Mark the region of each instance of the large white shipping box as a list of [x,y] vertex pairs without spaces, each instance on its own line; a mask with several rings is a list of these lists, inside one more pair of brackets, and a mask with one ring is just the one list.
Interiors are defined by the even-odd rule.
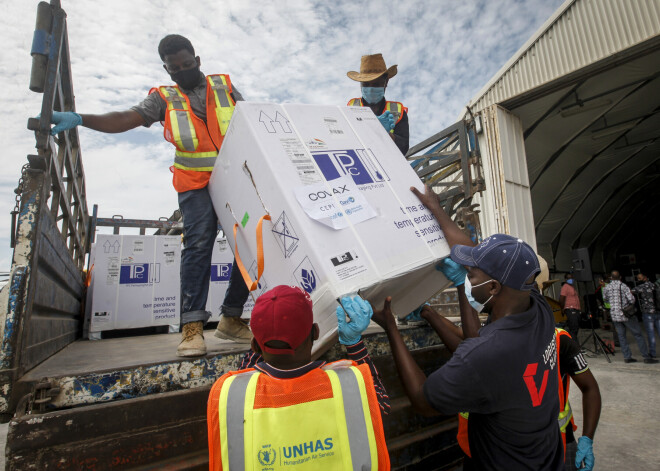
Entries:
[[233,230],[236,223],[238,255],[253,279],[257,277],[258,259],[257,227],[262,216],[269,215],[271,219],[262,221],[264,270],[254,297],[280,284],[296,285],[306,290],[313,298],[315,320],[321,328],[321,339],[315,345],[315,352],[334,342],[337,326],[335,309],[341,296],[356,293],[380,306],[386,295],[392,295],[394,314],[404,316],[449,283],[434,265],[450,253],[438,223],[410,190],[411,185],[423,190],[422,183],[369,108],[288,104],[284,105],[238,102],[209,184],[209,190],[221,224],[233,249],[235,243]]
[[[221,308],[228,286],[230,278],[234,256],[227,239],[223,237],[216,240],[213,249],[209,290],[206,308],[211,314],[209,321],[211,322],[220,320]],[[249,318],[254,302],[250,297],[243,309],[242,318]]]
[[179,281],[181,238],[176,236],[102,235],[98,235],[95,247],[93,274],[93,281],[90,285],[91,294],[90,332],[174,324],[179,323],[180,311],[180,285]]

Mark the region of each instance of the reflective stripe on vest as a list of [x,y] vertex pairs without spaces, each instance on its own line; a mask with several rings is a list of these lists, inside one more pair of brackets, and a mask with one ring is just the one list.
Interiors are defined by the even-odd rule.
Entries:
[[165,99],[167,103],[167,112],[169,115],[172,134],[176,146],[180,149],[189,152],[194,152],[198,146],[199,141],[197,137],[194,124],[188,115],[191,111],[186,98],[178,87],[169,86],[160,87],[161,94]]
[[565,433],[567,427],[571,422],[572,417],[573,415],[569,400],[566,401],[565,409],[561,412],[560,412],[558,420],[560,429],[562,433]]
[[[331,463],[335,465],[331,469],[378,470],[378,452],[376,448],[376,439],[371,418],[364,377],[355,366],[324,370],[332,388],[332,398],[322,399],[312,424],[289,420],[296,415],[297,408],[306,417],[310,416],[310,409],[316,406],[314,401],[295,404],[291,406],[254,409],[257,385],[262,373],[253,371],[231,376],[223,383],[219,400],[219,419],[221,442],[221,457],[223,469],[231,471],[257,469],[266,466],[276,469],[287,468],[296,463],[296,469],[321,469]],[[335,435],[322,441],[316,441],[305,432],[335,430]],[[276,437],[264,424],[281,423]],[[317,459],[308,454],[301,458],[292,449],[304,449],[306,453],[314,451]],[[267,436],[267,446],[260,439],[260,432],[262,437]],[[322,414],[333,410],[335,414]],[[314,460],[327,460],[323,464]],[[269,381],[270,377],[264,376],[264,380]],[[323,443],[330,447],[324,450]],[[289,463],[283,462],[291,458]]]
[[224,75],[207,76],[208,85],[213,90],[213,94],[215,105],[215,114],[221,135],[224,136],[227,130],[233,113],[234,107],[230,93],[231,92],[227,77]]
[[174,163],[174,167],[184,170],[205,171],[212,171],[221,145],[233,114],[234,104],[231,94],[231,83],[228,75],[207,75],[206,79],[207,83],[207,95],[205,100],[207,115],[207,124],[198,118],[192,110],[188,99],[177,86],[162,86],[157,89],[161,96],[167,103],[165,130],[166,139],[174,144],[176,148]]

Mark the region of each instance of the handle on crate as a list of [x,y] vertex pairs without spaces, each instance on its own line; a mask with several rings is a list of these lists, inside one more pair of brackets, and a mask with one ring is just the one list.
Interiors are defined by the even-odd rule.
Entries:
[[234,224],[233,231],[235,243],[235,249],[234,253],[237,265],[250,292],[256,290],[258,286],[258,282],[263,273],[264,267],[264,258],[263,243],[262,226],[263,220],[267,220],[271,221],[270,215],[266,214],[259,219],[256,228],[257,250],[257,278],[253,280],[243,264],[239,254],[237,242],[237,231],[239,226],[238,222]]

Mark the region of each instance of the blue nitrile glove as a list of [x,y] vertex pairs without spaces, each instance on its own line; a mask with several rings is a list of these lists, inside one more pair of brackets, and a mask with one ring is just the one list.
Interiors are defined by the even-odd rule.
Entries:
[[73,128],[77,126],[82,125],[82,117],[78,113],[72,112],[63,112],[53,111],[51,120],[51,124],[56,124],[51,130],[51,135],[55,135],[59,133]]
[[[588,471],[593,470],[595,462],[595,458],[593,452],[593,442],[590,438],[585,436],[581,436],[578,440],[577,447],[577,451],[576,455],[575,464],[576,468],[581,469]],[[583,468],[580,467],[584,464]]]
[[[342,306],[336,307],[336,312],[338,323],[338,331],[340,343],[348,346],[353,345],[360,341],[362,332],[368,327],[373,313],[372,307],[369,303],[356,295],[353,299],[346,297],[341,299]],[[345,318],[347,314],[351,322],[347,322]]]
[[452,282],[454,286],[459,286],[464,284],[467,273],[466,269],[461,265],[453,261],[451,258],[447,257],[436,265],[436,270],[440,271]]
[[383,115],[378,116],[378,119],[388,133],[389,132],[395,127],[395,122],[394,117],[390,111],[389,110],[382,114]]

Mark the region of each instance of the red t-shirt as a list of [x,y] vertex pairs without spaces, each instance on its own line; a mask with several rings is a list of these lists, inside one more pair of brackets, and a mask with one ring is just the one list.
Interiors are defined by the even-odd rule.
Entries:
[[568,284],[569,283],[564,283],[561,289],[560,295],[565,297],[565,302],[564,309],[573,309],[580,310],[580,300],[574,287]]

